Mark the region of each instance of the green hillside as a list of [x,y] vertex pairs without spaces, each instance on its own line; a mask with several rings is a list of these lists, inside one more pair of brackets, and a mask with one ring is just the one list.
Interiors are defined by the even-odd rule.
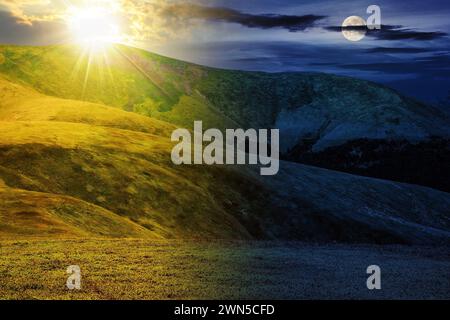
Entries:
[[397,94],[377,85],[364,81],[329,75],[301,73],[272,74],[214,69],[168,58],[142,50],[121,45],[114,45],[103,54],[95,54],[91,56],[80,47],[73,45],[60,45],[41,47],[0,46],[0,72],[15,82],[26,84],[45,94],[57,97],[101,103],[166,121],[182,126],[191,127],[194,120],[202,119],[206,127],[228,128],[235,127],[271,127],[275,122],[280,111],[291,110],[310,104],[330,106],[334,109],[345,109],[349,112],[348,106],[372,107],[371,100],[388,101],[403,100]]
[[29,87],[7,81],[4,77],[0,76],[0,121],[54,121],[91,124],[94,125],[107,126],[159,135],[165,137],[170,137],[171,133],[176,127],[167,123],[153,118],[145,117],[101,104],[97,104],[74,100],[61,99],[44,95]]
[[[110,63],[106,66],[91,60],[90,73],[86,77],[87,57],[81,58],[79,48],[71,46],[29,47],[0,46],[0,238],[36,238],[107,237],[202,239],[277,239],[319,241],[420,243],[448,242],[450,238],[450,223],[447,209],[450,204],[449,194],[426,188],[366,178],[290,163],[282,163],[280,174],[271,178],[261,177],[255,168],[218,166],[175,166],[171,161],[170,153],[174,144],[170,140],[170,134],[176,126],[192,126],[193,120],[204,120],[206,127],[267,126],[275,120],[278,111],[291,109],[300,101],[306,103],[312,98],[331,103],[341,95],[339,88],[351,91],[366,82],[323,75],[250,73],[218,70],[181,62],[123,46],[117,46],[108,54]],[[394,93],[375,86],[369,86],[359,99],[367,99],[367,92],[390,99]],[[337,79],[342,80],[334,87],[328,86]]]
[[[438,111],[404,97],[393,90],[371,82],[328,74],[308,73],[276,73],[248,72],[210,68],[176,60],[124,45],[113,45],[104,52],[92,54],[75,45],[61,45],[38,47],[0,45],[0,73],[13,82],[25,84],[44,94],[56,97],[100,103],[130,111],[185,127],[191,127],[195,120],[202,119],[206,127],[228,128],[237,127],[261,128],[286,126],[282,119],[304,108],[312,115],[322,115],[326,120],[313,118],[314,121],[321,121],[319,128],[328,120],[349,121],[361,119],[376,123],[382,120],[402,124],[403,120],[407,122],[416,117],[427,119],[443,117]],[[428,123],[425,129],[430,130]]]
[[[45,96],[34,89],[0,78],[0,179],[2,190],[0,197],[3,218],[0,223],[0,238],[18,235],[22,237],[69,236],[106,236],[168,238],[250,238],[249,234],[228,210],[226,196],[238,192],[239,186],[248,182],[234,174],[224,175],[215,168],[192,167],[188,168],[175,167],[170,160],[171,143],[169,138],[175,127],[164,122],[104,105]],[[242,208],[252,206],[239,193],[236,201],[243,203]],[[224,188],[216,192],[215,181],[220,181]],[[67,225],[61,226],[63,214],[68,214]],[[102,216],[107,216],[101,224],[95,229]],[[70,210],[77,207],[78,200],[79,209],[71,215]],[[121,231],[116,227],[121,224],[125,224]],[[31,224],[22,230],[27,221]]]
[[56,97],[100,103],[160,119],[184,126],[191,126],[194,120],[201,119],[211,127],[236,126],[236,123],[214,107],[196,88],[205,76],[207,69],[202,67],[159,56],[145,51],[119,45],[112,46],[105,54],[95,54],[91,56],[80,47],[72,45],[62,45],[60,46],[38,47],[0,46],[0,72],[15,82],[27,85],[45,94]]
[[26,84],[48,95],[69,99],[81,100],[104,104],[131,111],[186,127],[191,127],[194,120],[202,119],[206,127],[228,128],[235,127],[268,127],[274,123],[277,113],[284,107],[288,108],[296,106],[299,100],[308,101],[312,92],[311,81],[321,82],[320,75],[296,74],[288,74],[276,75],[223,70],[205,67],[176,60],[161,56],[142,50],[121,45],[114,45],[103,54],[95,54],[91,56],[80,47],[73,45],[59,45],[42,47],[0,46],[0,71],[12,81]]

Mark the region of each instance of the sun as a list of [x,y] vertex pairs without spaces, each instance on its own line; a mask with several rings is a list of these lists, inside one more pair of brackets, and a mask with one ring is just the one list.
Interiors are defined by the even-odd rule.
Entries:
[[98,7],[90,7],[86,8],[70,8],[67,20],[68,25],[76,42],[92,48],[101,48],[108,44],[121,42],[122,39],[119,24],[113,12],[106,8]]

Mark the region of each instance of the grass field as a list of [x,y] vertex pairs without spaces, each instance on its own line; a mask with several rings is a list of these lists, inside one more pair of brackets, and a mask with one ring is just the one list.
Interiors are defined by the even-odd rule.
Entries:
[[[338,299],[342,298],[359,299],[408,299],[429,298],[450,299],[450,262],[446,255],[449,248],[386,246],[315,245],[293,242],[260,242],[136,240],[76,240],[54,241],[10,241],[0,241],[0,299],[250,299]],[[366,267],[377,263],[382,269],[382,290],[371,291],[366,288]],[[69,265],[80,265],[82,275],[82,287],[80,291],[71,291],[66,288],[66,270]]]

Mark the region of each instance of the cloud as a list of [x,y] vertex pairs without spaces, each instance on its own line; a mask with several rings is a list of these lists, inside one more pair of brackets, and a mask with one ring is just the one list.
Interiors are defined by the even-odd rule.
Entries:
[[[2,8],[6,11],[10,13],[12,17],[14,17],[17,23],[31,26],[35,22],[53,21],[60,19],[60,15],[58,13],[58,9],[52,5],[52,0],[0,0],[0,9]],[[34,12],[29,11],[30,8],[34,8],[35,10],[40,8],[46,12],[44,13],[38,11]]]
[[236,10],[223,7],[210,7],[191,4],[177,4],[166,7],[162,12],[162,15],[168,18],[189,19],[200,19],[212,21],[218,21],[232,23],[236,23],[246,27],[263,29],[280,28],[286,29],[292,32],[302,31],[313,26],[317,21],[325,18],[327,16],[309,14],[300,16],[296,15],[263,14],[257,15],[245,13]]
[[[169,38],[186,37],[192,28],[200,24],[198,21],[191,21],[183,17],[170,17],[166,15],[167,9],[173,5],[175,1],[167,0],[73,0],[69,1],[53,0],[0,0],[0,10],[9,13],[10,16],[14,18],[15,25],[11,25],[13,29],[27,30],[31,33],[35,33],[33,29],[39,24],[54,23],[52,22],[66,23],[72,7],[79,8],[101,7],[105,9],[120,20],[121,28],[126,40],[131,43],[134,41],[163,41]],[[27,29],[19,28],[22,24],[31,27]],[[56,34],[59,30],[53,30]],[[42,24],[38,26],[42,29]]]
[[371,30],[364,26],[333,26],[325,27],[325,29],[329,31],[340,32],[344,30],[366,30],[368,36],[381,40],[408,40],[425,41],[439,39],[446,37],[448,34],[443,32],[437,31],[426,32],[424,31],[419,31],[412,29],[406,28],[402,26],[386,25],[382,25],[380,30]]
[[[0,43],[27,45],[41,45],[59,43],[64,42],[66,35],[65,25],[59,21],[45,22],[36,21],[31,25],[24,23],[17,23],[17,17],[12,16],[11,12],[0,11],[0,30],[8,30],[8,32],[0,32]],[[59,32],[55,32],[56,29]]]
[[447,33],[436,31],[428,32],[418,31],[411,29],[404,28],[400,28],[396,26],[382,26],[382,30],[375,30],[369,32],[369,36],[375,37],[380,40],[412,40],[423,41],[439,39],[447,36]]
[[433,55],[426,57],[413,59],[408,61],[398,62],[382,62],[368,63],[346,64],[339,65],[339,68],[372,71],[380,71],[386,73],[401,73],[405,74],[407,73],[426,74],[436,76],[450,77],[450,55]]
[[[195,0],[181,2],[177,0],[73,0],[69,1],[55,0],[0,0],[0,9],[8,12],[14,17],[17,24],[32,26],[38,23],[43,24],[51,22],[65,23],[69,6],[81,7],[98,6],[108,7],[119,18],[122,32],[126,43],[133,45],[150,47],[154,44],[163,44],[177,39],[188,40],[193,38],[197,31],[206,30],[199,28],[209,23],[208,27],[215,22],[237,24],[244,27],[264,30],[269,29],[282,29],[291,32],[299,32],[315,26],[328,16],[311,14],[299,15],[273,14],[254,14],[226,7],[211,6],[201,5],[205,0]],[[447,37],[446,33],[437,31],[431,32],[419,31],[398,26],[384,25],[380,31],[368,30],[367,36],[383,40],[413,40],[422,41],[438,39]],[[328,31],[339,32],[343,29],[339,26],[324,27]],[[386,53],[400,53],[399,49],[384,49]],[[402,53],[413,53],[414,49],[405,49]],[[357,27],[345,27],[349,29],[360,29]],[[55,27],[53,32],[58,33]]]
[[191,37],[195,28],[198,28],[209,22],[216,22],[235,23],[245,27],[252,28],[267,29],[280,28],[293,32],[302,31],[313,26],[319,20],[325,18],[325,16],[312,15],[287,15],[265,14],[255,15],[224,7],[216,7],[200,5],[200,0],[195,0],[188,3],[181,3],[178,1],[156,0],[151,1],[133,0],[121,0],[121,13],[126,19],[126,32],[132,40],[140,42],[165,42],[171,39],[185,39]]
[[402,54],[410,54],[423,53],[432,51],[436,51],[429,48],[425,48],[405,47],[374,47],[376,48],[367,49],[366,52],[369,53],[382,53],[393,54],[397,53]]

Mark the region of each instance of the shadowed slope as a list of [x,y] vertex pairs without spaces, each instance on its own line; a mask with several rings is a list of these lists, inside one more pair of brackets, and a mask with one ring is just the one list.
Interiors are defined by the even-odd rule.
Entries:
[[294,240],[393,243],[423,243],[446,242],[450,240],[450,226],[448,208],[450,204],[450,195],[430,189],[361,177],[295,164],[283,163],[280,174],[271,178],[259,176],[258,171],[244,167],[174,166],[170,159],[171,141],[157,136],[126,130],[88,125],[58,122],[0,122],[0,174],[6,186],[54,194],[66,195],[91,203],[128,218],[163,238],[277,239]]
[[[384,243],[450,243],[450,194],[419,186],[363,177],[283,161],[280,172],[277,176],[264,178],[264,183],[270,190],[270,205],[277,205],[277,212],[267,216],[260,214],[258,222],[261,229],[267,231],[273,239],[285,239],[298,238],[316,241],[326,241],[333,240],[349,242]],[[255,169],[255,178],[260,177]]]

